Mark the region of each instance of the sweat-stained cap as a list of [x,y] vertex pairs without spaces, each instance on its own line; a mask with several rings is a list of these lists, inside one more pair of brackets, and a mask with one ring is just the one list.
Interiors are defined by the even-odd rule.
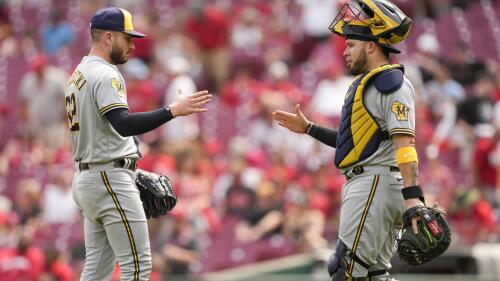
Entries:
[[91,20],[91,29],[98,29],[115,31],[119,31],[130,35],[134,37],[145,37],[146,35],[136,31],[134,29],[132,21],[132,15],[127,10],[115,7],[110,7],[99,10],[93,16]]

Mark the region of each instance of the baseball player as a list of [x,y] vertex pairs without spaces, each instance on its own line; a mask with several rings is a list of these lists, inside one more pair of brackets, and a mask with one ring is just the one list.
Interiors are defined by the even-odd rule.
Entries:
[[[349,72],[356,76],[345,96],[339,130],[329,129],[310,122],[302,113],[298,104],[295,108],[295,114],[278,110],[273,113],[275,120],[282,126],[294,132],[307,134],[336,149],[334,163],[345,174],[347,181],[343,187],[339,235],[336,248],[329,261],[328,270],[332,281],[347,280],[390,280],[387,270],[391,268],[390,261],[395,239],[402,225],[402,218],[404,211],[415,206],[423,205],[423,194],[418,182],[418,161],[415,146],[415,93],[412,84],[404,75],[404,67],[399,64],[390,64],[390,53],[401,53],[393,45],[403,40],[408,36],[412,21],[396,6],[388,0],[353,0],[346,3],[331,25],[330,31],[346,38],[344,55]],[[414,217],[411,221],[414,233],[420,217]]]
[[131,14],[127,10],[111,7],[97,11],[91,19],[91,29],[92,45],[89,55],[84,57],[69,79],[65,93],[65,101],[72,142],[73,152],[76,168],[72,186],[74,199],[81,209],[84,217],[84,230],[86,253],[86,258],[81,280],[109,280],[117,260],[121,268],[121,280],[149,280],[152,264],[146,217],[135,182],[135,171],[137,161],[141,156],[136,135],[143,134],[156,128],[175,117],[207,111],[203,106],[210,101],[212,96],[205,90],[191,95],[180,95],[178,99],[168,106],[151,112],[130,113],[128,109],[126,87],[124,79],[116,66],[127,62],[129,55],[134,49],[133,39],[146,36],[134,30]]

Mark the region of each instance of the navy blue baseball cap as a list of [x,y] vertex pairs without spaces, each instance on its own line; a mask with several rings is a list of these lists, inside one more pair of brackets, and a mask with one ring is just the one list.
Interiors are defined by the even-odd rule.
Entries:
[[115,7],[110,7],[99,10],[93,16],[91,20],[91,29],[99,29],[106,30],[119,31],[130,35],[134,37],[145,37],[146,35],[136,31],[134,29],[132,21],[132,15],[127,10]]

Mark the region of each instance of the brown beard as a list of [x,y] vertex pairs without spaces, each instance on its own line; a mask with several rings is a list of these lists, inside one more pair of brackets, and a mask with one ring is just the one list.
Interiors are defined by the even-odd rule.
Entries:
[[365,51],[361,53],[359,57],[356,61],[354,61],[352,66],[349,70],[352,75],[358,75],[364,73],[366,69],[367,61],[367,55],[366,51]]
[[113,65],[117,65],[126,63],[128,60],[123,49],[122,49],[115,43],[114,45],[113,43],[112,49],[110,55],[110,60]]

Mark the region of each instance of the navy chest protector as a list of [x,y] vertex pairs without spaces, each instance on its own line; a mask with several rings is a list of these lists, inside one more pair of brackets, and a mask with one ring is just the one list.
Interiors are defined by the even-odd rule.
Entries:
[[360,162],[373,155],[379,147],[381,142],[389,138],[388,133],[383,131],[365,105],[365,99],[366,89],[373,84],[381,94],[390,94],[402,87],[404,76],[404,69],[402,65],[397,64],[385,65],[372,70],[367,73],[357,77],[349,89],[345,99],[341,117],[341,122],[336,142],[335,165],[339,168],[345,168]]

